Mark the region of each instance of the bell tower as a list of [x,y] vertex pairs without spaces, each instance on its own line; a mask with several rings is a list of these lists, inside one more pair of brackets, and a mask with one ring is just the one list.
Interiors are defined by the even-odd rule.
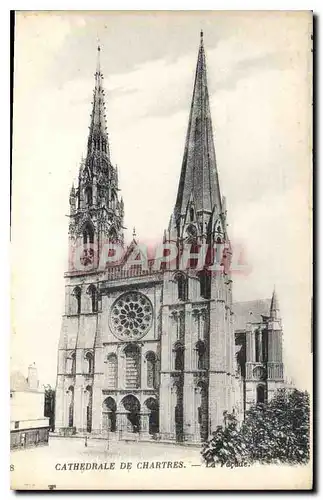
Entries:
[[78,264],[84,270],[94,270],[98,264],[98,259],[103,245],[109,241],[123,245],[123,226],[124,210],[123,199],[119,199],[118,170],[111,164],[110,151],[106,121],[106,109],[104,100],[103,77],[101,70],[100,57],[101,49],[98,45],[97,54],[97,60],[93,98],[86,157],[80,163],[77,187],[72,186],[70,193],[70,213],[69,236],[70,248],[69,271],[74,271]]
[[279,305],[276,290],[274,289],[271,302],[270,312],[267,324],[267,343],[268,347],[267,366],[267,381],[268,399],[271,399],[275,391],[276,390],[284,386],[284,376],[283,353],[283,334],[281,318]]
[[176,266],[170,266],[164,273],[163,322],[161,345],[161,410],[172,417],[161,421],[161,432],[177,440],[198,441],[205,440],[218,424],[222,423],[224,410],[232,411],[234,404],[235,369],[234,364],[234,338],[232,326],[232,283],[229,266],[231,251],[227,231],[225,202],[221,195],[215,153],[209,98],[203,32],[201,32],[190,113],[176,202],[164,240],[176,244],[178,251]]
[[56,394],[56,408],[55,425],[58,430],[66,428],[68,433],[99,430],[99,414],[95,409],[95,405],[101,405],[100,400],[102,392],[100,388],[101,359],[102,347],[99,334],[100,329],[99,320],[102,307],[99,285],[100,278],[105,272],[99,266],[103,246],[110,242],[123,246],[123,225],[124,211],[123,200],[119,197],[118,174],[117,168],[111,162],[104,101],[103,77],[100,61],[101,50],[100,45],[97,50],[97,59],[94,88],[86,155],[81,162],[76,186],[72,186],[69,199],[70,208],[69,219],[69,252],[68,269],[65,275],[65,310],[63,317],[59,343]]

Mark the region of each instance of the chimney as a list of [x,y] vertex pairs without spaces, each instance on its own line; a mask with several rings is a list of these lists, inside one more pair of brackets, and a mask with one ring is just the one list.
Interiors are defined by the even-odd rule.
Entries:
[[31,364],[33,365],[29,365],[28,370],[28,376],[27,380],[28,384],[28,388],[31,390],[37,390],[39,384],[37,376],[37,369],[35,363]]

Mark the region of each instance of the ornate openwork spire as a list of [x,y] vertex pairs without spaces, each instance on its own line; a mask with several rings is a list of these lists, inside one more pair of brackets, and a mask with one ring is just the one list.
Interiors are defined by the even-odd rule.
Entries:
[[87,157],[95,152],[105,153],[110,160],[109,146],[107,130],[104,98],[103,79],[103,75],[101,71],[101,60],[100,62],[101,48],[98,44],[97,51],[97,59],[95,77],[95,86],[93,96],[93,106],[92,108],[90,128],[88,142],[88,148]]
[[205,56],[203,38],[203,31],[200,32],[200,42],[191,107],[183,159],[180,179],[175,209],[176,219],[185,214],[191,194],[194,199],[196,210],[211,213],[215,205],[218,213],[222,212],[221,203],[221,199],[216,162],[209,99]]
[[278,300],[275,288],[274,289],[271,302],[270,313],[270,317],[273,319],[279,319],[280,317],[280,312],[279,307]]

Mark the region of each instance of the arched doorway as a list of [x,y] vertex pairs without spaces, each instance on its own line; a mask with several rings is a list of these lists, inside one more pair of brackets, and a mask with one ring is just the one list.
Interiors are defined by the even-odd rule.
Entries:
[[122,399],[122,404],[124,409],[127,413],[127,430],[134,433],[138,433],[140,430],[140,402],[134,395],[129,395]]
[[103,430],[111,432],[115,432],[116,430],[116,404],[115,400],[111,397],[107,397],[103,403],[102,428]]
[[145,405],[148,411],[150,411],[149,418],[149,434],[155,434],[159,432],[159,406],[158,401],[154,398],[150,398],[146,400]]

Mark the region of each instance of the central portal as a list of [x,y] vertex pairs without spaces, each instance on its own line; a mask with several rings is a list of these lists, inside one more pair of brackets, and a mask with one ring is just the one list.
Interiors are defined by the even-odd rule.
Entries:
[[130,432],[135,433],[139,433],[140,429],[140,402],[136,397],[132,395],[127,395],[122,401],[123,406],[127,414],[127,429],[124,429]]

